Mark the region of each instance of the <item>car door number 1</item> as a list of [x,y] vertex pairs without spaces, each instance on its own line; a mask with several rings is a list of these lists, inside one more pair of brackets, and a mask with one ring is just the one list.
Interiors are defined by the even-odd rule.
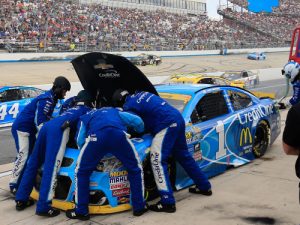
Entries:
[[7,112],[8,106],[9,105],[5,104],[1,105],[0,108],[0,121],[3,120],[5,120],[6,115],[8,114],[12,115],[12,118],[16,118],[19,112],[19,103],[14,103],[8,111]]
[[217,152],[216,153],[216,159],[218,159],[225,156],[226,154],[226,149],[224,147],[225,143],[224,138],[225,138],[224,131],[224,123],[222,121],[218,121],[217,123],[216,130],[217,134],[218,132],[219,138],[219,147]]

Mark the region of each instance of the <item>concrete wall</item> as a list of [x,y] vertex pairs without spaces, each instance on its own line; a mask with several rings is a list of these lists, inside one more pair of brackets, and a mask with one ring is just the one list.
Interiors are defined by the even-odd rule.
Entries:
[[[24,62],[45,61],[69,61],[76,57],[85,53],[86,52],[66,52],[64,53],[0,53],[0,62]],[[164,57],[183,57],[192,56],[215,55],[219,55],[221,51],[217,50],[204,50],[202,51],[149,51],[145,52],[141,51],[135,52],[112,52],[112,54],[119,54],[126,57],[130,58],[138,55],[142,53],[153,54],[158,55]],[[253,52],[288,52],[290,48],[265,48],[263,49],[228,49],[228,54],[245,54]]]

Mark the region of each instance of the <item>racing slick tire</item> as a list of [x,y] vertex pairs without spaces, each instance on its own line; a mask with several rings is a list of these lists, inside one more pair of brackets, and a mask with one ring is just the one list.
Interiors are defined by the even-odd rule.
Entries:
[[263,120],[258,123],[255,134],[252,149],[253,153],[256,158],[258,158],[262,157],[265,153],[270,143],[270,129],[268,123],[265,121]]

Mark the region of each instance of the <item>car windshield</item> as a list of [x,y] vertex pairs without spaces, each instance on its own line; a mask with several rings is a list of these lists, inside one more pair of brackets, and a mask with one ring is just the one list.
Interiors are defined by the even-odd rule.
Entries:
[[230,73],[226,74],[224,74],[220,77],[230,80],[234,80],[239,79],[241,78],[240,74]]
[[178,110],[178,111],[183,112],[185,106],[190,99],[192,97],[189,95],[178,94],[170,93],[159,93],[160,96],[164,99],[171,105]]

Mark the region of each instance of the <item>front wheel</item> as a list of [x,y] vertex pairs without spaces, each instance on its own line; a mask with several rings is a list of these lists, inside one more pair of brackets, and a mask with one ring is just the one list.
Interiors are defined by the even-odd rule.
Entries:
[[[146,201],[150,201],[158,197],[160,195],[159,194],[155,181],[151,165],[150,158],[150,154],[145,160],[143,163],[144,177],[145,193],[145,197]],[[174,190],[175,188],[175,184],[176,174],[175,170],[176,164],[175,162],[171,157],[168,162],[168,170],[171,184],[173,188]]]
[[260,121],[258,125],[257,126],[253,143],[253,153],[256,158],[258,158],[262,157],[265,153],[270,143],[270,129],[266,121]]

